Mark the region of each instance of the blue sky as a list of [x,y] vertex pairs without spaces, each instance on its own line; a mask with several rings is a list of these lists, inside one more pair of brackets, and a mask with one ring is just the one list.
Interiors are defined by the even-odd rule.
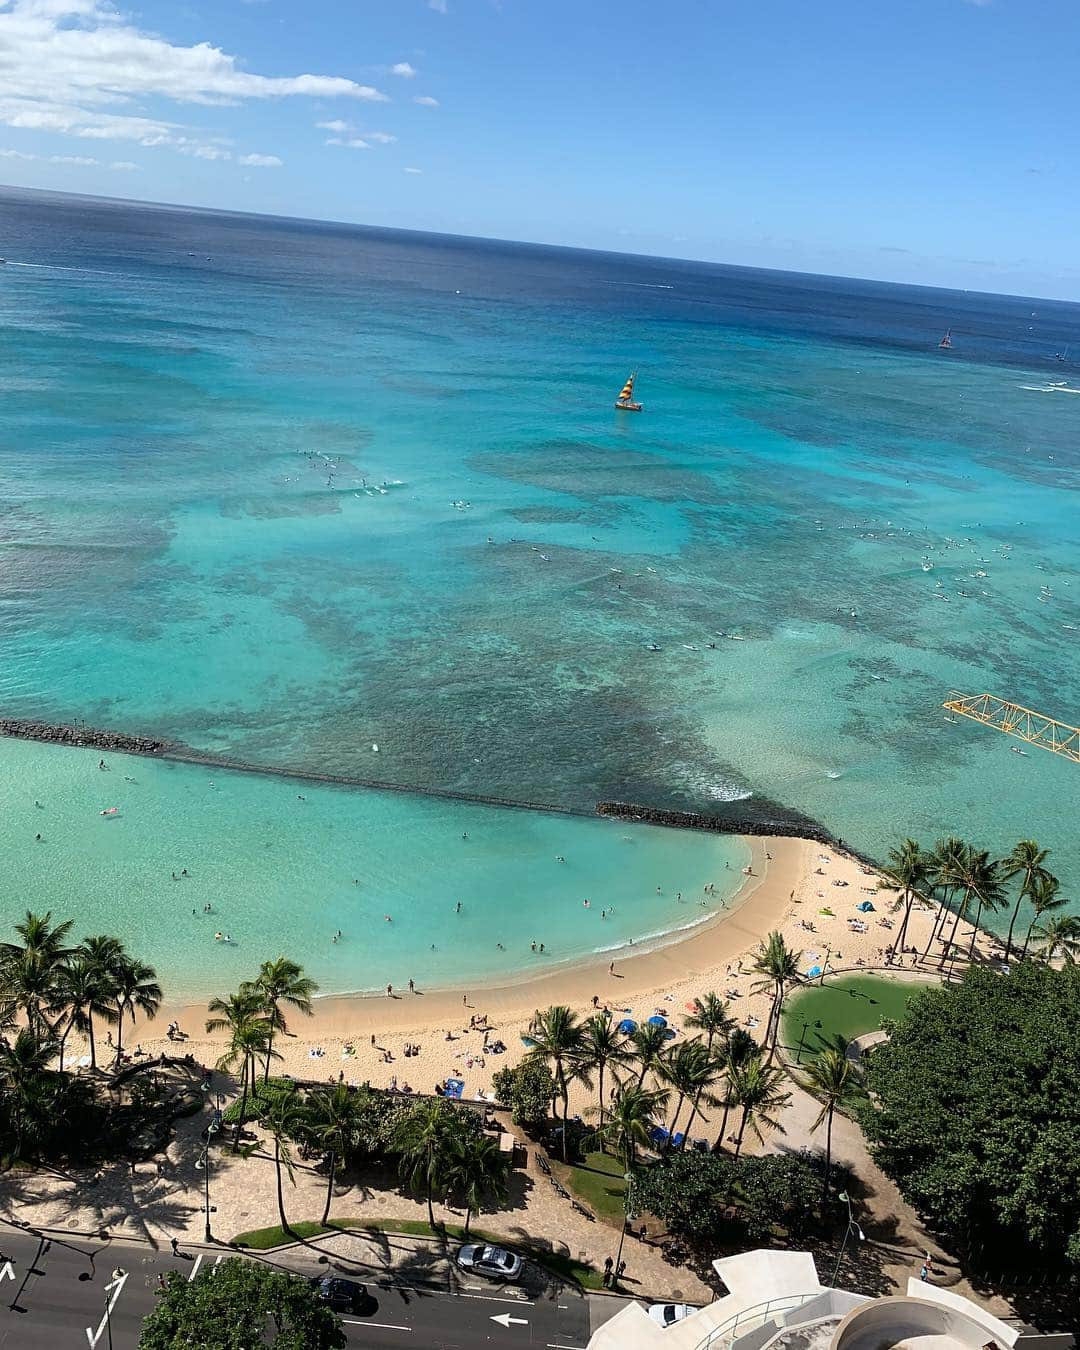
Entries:
[[1073,247],[1080,190],[1073,123],[1080,8],[1073,0],[627,0],[157,0],[116,6],[105,0],[0,0],[0,182],[127,197],[1080,299],[1080,266]]

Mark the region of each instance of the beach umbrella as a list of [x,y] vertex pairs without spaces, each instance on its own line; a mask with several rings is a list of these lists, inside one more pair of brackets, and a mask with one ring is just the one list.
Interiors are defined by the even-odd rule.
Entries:
[[862,912],[873,912],[875,908],[872,902],[868,900],[864,900],[855,907]]
[[814,978],[822,974],[820,965],[814,965],[807,973],[808,978]]
[[648,1019],[648,1024],[653,1026],[666,1027],[667,1025],[667,1019],[657,1014]]
[[630,1034],[634,1032],[637,1028],[637,1023],[633,1020],[629,1018],[624,1018],[618,1025],[618,1029],[621,1033]]

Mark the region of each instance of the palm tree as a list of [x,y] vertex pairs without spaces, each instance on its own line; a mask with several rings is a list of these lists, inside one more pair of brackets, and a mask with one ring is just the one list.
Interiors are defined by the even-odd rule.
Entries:
[[445,1187],[449,1164],[448,1156],[453,1135],[454,1116],[453,1109],[444,1098],[416,1101],[395,1129],[394,1143],[399,1155],[402,1177],[413,1190],[425,1194],[430,1224],[434,1228],[433,1193]]
[[963,841],[956,837],[949,837],[936,842],[928,858],[928,869],[933,888],[938,895],[938,910],[935,916],[926,948],[922,955],[923,960],[927,959],[933,943],[943,929],[950,907],[950,901],[955,888],[957,867],[967,847]]
[[31,1108],[35,1095],[51,1074],[50,1065],[58,1050],[57,1042],[49,1038],[41,1038],[28,1028],[21,1028],[13,1043],[0,1042],[0,1085],[10,1100],[14,1142],[13,1156],[18,1157],[22,1155],[27,1126],[30,1122]]
[[714,1082],[717,1076],[711,1056],[704,1042],[699,1038],[692,1038],[672,1047],[661,1059],[658,1066],[658,1072],[661,1082],[669,1086],[676,1094],[676,1105],[669,1129],[669,1146],[676,1132],[677,1123],[685,1101],[689,1098],[695,1103],[707,1084]]
[[725,1055],[711,1052],[707,1043],[700,1047],[697,1063],[691,1066],[690,1073],[692,1108],[684,1130],[679,1148],[684,1150],[690,1137],[691,1128],[703,1102],[709,1105],[715,1105],[718,1099],[712,1091],[726,1074]]
[[15,932],[22,938],[22,943],[0,943],[0,961],[29,955],[46,965],[54,965],[68,956],[72,950],[64,945],[73,926],[73,920],[52,925],[51,909],[41,916],[27,910],[25,919],[14,925]]
[[655,1073],[668,1040],[668,1029],[663,1025],[646,1022],[637,1027],[631,1034],[629,1039],[633,1047],[633,1054],[640,1064],[640,1069],[637,1080],[637,1086],[643,1086],[646,1074],[651,1070]]
[[337,1164],[348,1154],[356,1118],[355,1101],[346,1084],[340,1081],[332,1088],[320,1088],[312,1092],[307,1101],[307,1128],[328,1156],[328,1175],[326,1196],[321,1222],[325,1228],[329,1218]]
[[627,1173],[633,1170],[639,1150],[650,1147],[652,1133],[662,1120],[669,1096],[668,1091],[663,1089],[648,1089],[638,1084],[622,1085],[614,1098],[604,1125],[598,1128],[597,1134],[605,1144],[609,1144]]
[[903,907],[903,920],[895,941],[895,951],[902,952],[914,900],[926,889],[930,876],[930,860],[916,841],[906,838],[900,846],[889,851],[887,867],[883,868],[879,882],[879,888],[898,892],[894,910]]
[[720,1129],[714,1142],[712,1151],[717,1152],[722,1149],[730,1110],[736,1103],[732,1093],[732,1081],[734,1072],[751,1059],[760,1057],[761,1048],[749,1033],[742,1028],[735,1027],[728,1035],[720,1065],[727,1080],[726,1090],[720,1100],[723,1106],[723,1114]]
[[1022,960],[1026,957],[1030,941],[1044,914],[1053,914],[1070,902],[1064,897],[1059,895],[1060,881],[1050,873],[1044,872],[1035,878],[1031,894],[1033,909],[1033,915],[1028,928],[1020,955]]
[[26,1016],[28,1027],[40,1038],[53,1038],[55,1029],[46,1016],[44,1010],[56,1008],[59,964],[48,962],[31,951],[24,951],[5,960],[2,971],[5,994]]
[[1032,895],[1037,878],[1047,873],[1044,865],[1050,850],[1040,848],[1035,840],[1022,840],[1017,842],[1010,854],[1002,862],[1002,874],[1006,880],[1020,875],[1022,879],[1008,930],[1005,959],[1010,960],[1014,930],[1024,899]]
[[285,1212],[283,1193],[282,1172],[283,1165],[291,1183],[295,1188],[295,1173],[290,1146],[291,1141],[303,1123],[304,1115],[302,1105],[294,1091],[275,1099],[262,1118],[262,1122],[270,1133],[274,1142],[274,1159],[276,1178],[276,1192],[280,1223],[283,1231],[291,1235],[292,1231]]
[[979,922],[984,907],[995,908],[999,902],[1001,890],[997,863],[991,860],[987,851],[965,846],[961,854],[953,860],[953,887],[961,893],[949,939],[939,964],[939,969],[943,969],[947,959],[952,964],[956,955],[956,936],[961,918],[968,915],[972,901],[978,900],[969,956],[973,950]]
[[752,992],[772,991],[772,1002],[764,1043],[769,1049],[768,1059],[770,1063],[776,1051],[783,1002],[788,986],[800,980],[799,967],[803,953],[789,948],[781,932],[774,930],[756,951],[752,970],[763,977],[752,986]]
[[[287,1031],[287,1026],[280,1005],[284,1002],[306,1016],[313,1016],[312,998],[319,988],[316,982],[304,974],[302,966],[282,955],[276,961],[264,961],[254,982],[254,986],[263,996],[272,1027],[270,1042],[272,1048],[274,1030]],[[268,1054],[265,1067],[264,1082],[269,1078],[270,1058]]]
[[96,1050],[94,1030],[94,1016],[111,1023],[116,1017],[113,1005],[114,987],[110,975],[81,952],[57,969],[54,989],[55,1011],[67,1011],[67,1024],[60,1036],[60,1071],[63,1071],[64,1051],[68,1035],[73,1030],[88,1037],[91,1068],[96,1069]]
[[823,1047],[806,1066],[807,1087],[821,1101],[821,1109],[811,1127],[811,1132],[816,1131],[824,1121],[826,1125],[826,1162],[823,1186],[823,1201],[827,1197],[831,1168],[831,1141],[834,1114],[837,1108],[845,1110],[853,1106],[866,1095],[860,1070],[848,1054],[848,1042],[839,1034],[832,1043]]
[[695,999],[695,1010],[684,1019],[685,1027],[706,1033],[706,1048],[711,1052],[716,1035],[729,1033],[735,1024],[728,1004],[714,992],[709,992]]
[[159,1011],[163,995],[153,967],[122,952],[115,962],[111,971],[113,994],[117,1009],[117,1027],[116,1066],[120,1065],[123,1045],[123,1021],[125,1009],[129,1012],[133,1027],[139,1010],[151,1019]]
[[460,1195],[466,1206],[464,1236],[468,1239],[471,1216],[489,1199],[500,1205],[508,1194],[507,1179],[511,1164],[510,1156],[500,1151],[498,1141],[487,1135],[463,1132],[451,1138],[447,1154],[444,1180],[448,1190]]
[[229,1030],[230,1044],[215,1066],[221,1071],[231,1071],[239,1062],[241,1066],[242,1086],[241,1108],[237,1121],[233,1152],[239,1151],[241,1132],[246,1115],[248,1096],[255,1086],[255,1059],[263,1055],[281,1058],[271,1047],[272,1029],[269,1019],[263,1012],[264,1004],[262,996],[250,983],[244,982],[236,993],[224,999],[215,996],[209,1001],[208,1010],[213,1015],[206,1020],[206,1032]]
[[628,1062],[631,1056],[625,1036],[617,1029],[610,1011],[606,1010],[589,1017],[584,1024],[581,1044],[577,1059],[578,1069],[588,1072],[595,1068],[598,1074],[598,1101],[601,1125],[603,1123],[605,1103],[605,1072],[610,1065],[617,1082],[618,1068]]
[[732,1072],[730,1081],[733,1104],[742,1110],[734,1157],[739,1158],[745,1131],[748,1125],[759,1142],[763,1141],[762,1127],[784,1133],[783,1128],[775,1113],[790,1101],[790,1093],[781,1089],[783,1075],[781,1070],[757,1058],[752,1058]]
[[1080,953],[1080,919],[1075,915],[1063,915],[1053,914],[1043,925],[1034,927],[1032,934],[1039,944],[1037,954],[1041,960],[1050,963],[1060,954],[1068,964],[1074,963]]
[[568,1080],[567,1071],[579,1058],[585,1034],[576,1014],[566,1006],[556,1005],[535,1013],[528,1030],[528,1048],[526,1058],[552,1062],[554,1068],[555,1090],[562,1102],[562,1160],[567,1163],[568,1107]]

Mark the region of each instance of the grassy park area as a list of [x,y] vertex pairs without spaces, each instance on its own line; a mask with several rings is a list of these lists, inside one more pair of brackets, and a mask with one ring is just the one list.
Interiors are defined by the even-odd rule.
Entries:
[[791,1053],[796,1053],[802,1040],[802,1057],[819,1049],[820,1043],[841,1035],[849,1040],[879,1028],[883,1020],[898,1018],[904,1013],[911,998],[925,985],[870,976],[853,975],[826,979],[824,984],[814,983],[791,997],[785,1009],[783,1023],[784,1043]]

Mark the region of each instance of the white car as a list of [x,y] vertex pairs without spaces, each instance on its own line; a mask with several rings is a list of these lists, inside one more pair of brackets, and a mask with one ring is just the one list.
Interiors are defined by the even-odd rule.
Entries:
[[456,1258],[457,1265],[464,1270],[483,1276],[508,1282],[517,1280],[521,1275],[523,1264],[521,1257],[501,1247],[484,1244],[466,1244],[459,1249]]
[[668,1327],[690,1316],[697,1309],[687,1304],[659,1303],[648,1306],[648,1317],[663,1327]]

